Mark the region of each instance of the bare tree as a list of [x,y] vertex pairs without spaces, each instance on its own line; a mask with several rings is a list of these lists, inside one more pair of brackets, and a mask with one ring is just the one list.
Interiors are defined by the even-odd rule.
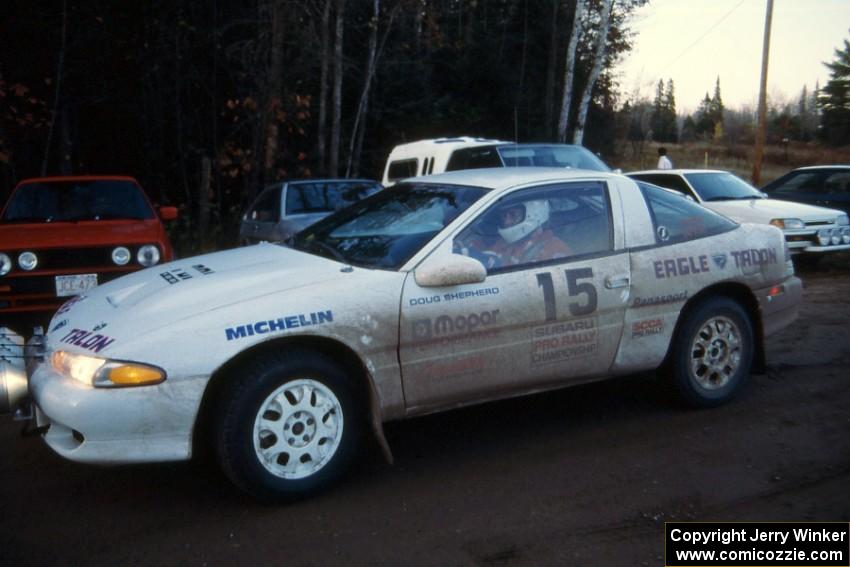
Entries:
[[265,153],[263,163],[262,181],[264,185],[273,180],[276,159],[278,154],[278,122],[275,118],[282,106],[283,73],[284,63],[284,40],[286,25],[286,2],[282,0],[275,0],[272,9],[272,36],[270,60],[269,64],[265,110],[267,117],[265,121]]
[[343,55],[344,21],[346,0],[336,0],[336,21],[335,28],[333,68],[334,73],[333,82],[333,111],[329,167],[328,174],[337,177],[339,168],[339,157],[341,129],[342,84],[343,80]]
[[370,22],[370,32],[366,76],[355,118],[350,144],[348,161],[346,171],[346,176],[359,176],[359,171],[365,132],[365,121],[368,114],[369,98],[370,89],[376,72],[377,62],[384,48],[394,20],[403,3],[398,2],[390,14],[379,49],[377,43],[380,8],[380,0],[373,0],[373,16]]
[[545,94],[545,127],[547,138],[553,134],[553,129],[555,98],[556,70],[557,65],[558,25],[558,10],[561,0],[550,0],[552,7],[552,15],[550,23],[550,39],[548,63],[547,64]]
[[582,143],[588,109],[594,86],[601,72],[606,54],[607,40],[614,0],[602,0],[601,19],[594,47],[593,65],[582,95],[574,128],[573,143],[578,144]]
[[325,0],[321,18],[321,61],[319,107],[317,142],[317,149],[319,169],[321,175],[326,175],[327,160],[326,151],[327,106],[328,92],[328,76],[330,57],[330,34],[329,30],[330,20],[330,12],[332,0]]
[[56,86],[54,95],[53,114],[49,124],[45,149],[41,170],[41,176],[47,175],[46,174],[55,120],[59,110],[61,89],[67,38],[67,3],[63,0],[62,11],[62,24],[60,50],[59,50],[56,74]]
[[582,21],[583,14],[586,8],[586,0],[576,0],[575,12],[566,55],[564,77],[563,93],[557,135],[560,142],[566,142],[568,122],[571,108],[573,83],[574,79],[576,60],[576,53],[579,37],[582,27]]

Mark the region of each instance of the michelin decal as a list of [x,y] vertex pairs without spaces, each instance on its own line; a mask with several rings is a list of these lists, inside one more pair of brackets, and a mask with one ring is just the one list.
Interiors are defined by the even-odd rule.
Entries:
[[323,324],[333,322],[333,312],[330,310],[292,315],[285,316],[274,319],[264,320],[226,328],[225,331],[226,340],[229,341],[291,329]]

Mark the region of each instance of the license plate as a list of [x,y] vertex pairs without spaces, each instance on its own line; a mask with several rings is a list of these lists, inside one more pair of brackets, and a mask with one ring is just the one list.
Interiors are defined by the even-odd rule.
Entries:
[[97,286],[97,274],[81,274],[77,275],[55,276],[56,295],[59,297],[78,295],[92,288]]

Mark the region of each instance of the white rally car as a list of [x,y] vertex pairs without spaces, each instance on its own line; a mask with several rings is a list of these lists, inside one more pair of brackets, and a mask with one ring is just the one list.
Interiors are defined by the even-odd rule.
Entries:
[[48,328],[45,357],[28,381],[38,424],[48,445],[65,458],[94,464],[188,460],[199,447],[211,444],[226,474],[241,488],[261,499],[278,500],[311,492],[337,477],[352,457],[362,434],[371,430],[389,455],[381,423],[478,402],[519,395],[661,367],[686,401],[701,407],[728,401],[763,360],[763,337],[793,322],[802,293],[780,230],[770,226],[737,224],[674,193],[610,173],[533,168],[502,168],[451,173],[408,181],[332,215],[298,235],[288,246],[264,244],[184,259],[132,274],[89,291],[60,308]]

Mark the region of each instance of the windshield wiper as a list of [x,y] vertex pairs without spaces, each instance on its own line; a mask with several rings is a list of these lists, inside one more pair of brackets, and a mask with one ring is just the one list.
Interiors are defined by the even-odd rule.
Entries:
[[318,240],[314,240],[308,244],[311,247],[317,247],[320,249],[330,253],[333,258],[343,263],[347,263],[346,259],[337,249],[330,245],[322,241]]
[[703,199],[703,201],[708,202],[717,201],[721,201],[736,200],[736,198],[731,196],[716,196],[712,197]]

